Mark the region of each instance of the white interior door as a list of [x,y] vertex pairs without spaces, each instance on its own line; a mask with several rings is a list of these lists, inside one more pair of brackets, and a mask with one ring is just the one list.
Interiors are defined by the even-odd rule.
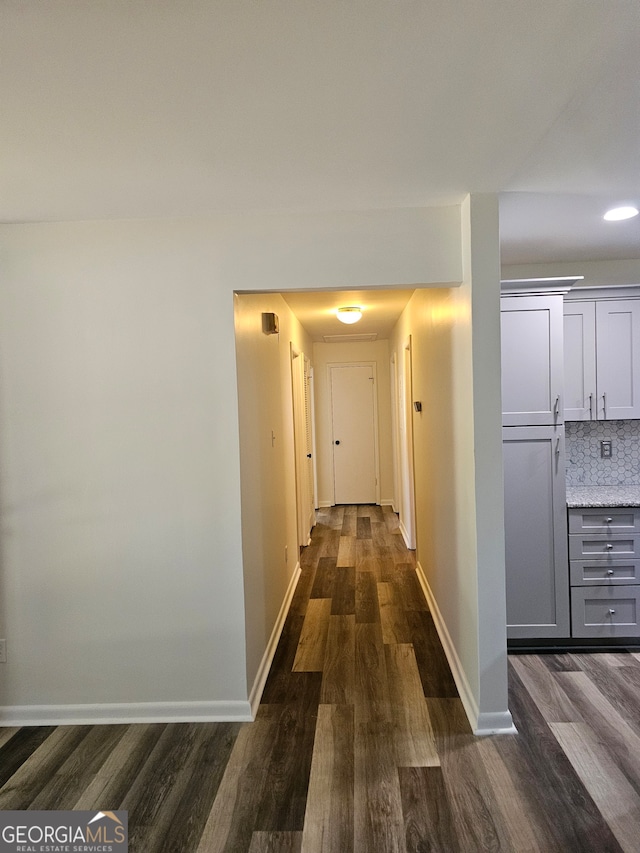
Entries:
[[329,366],[331,395],[334,484],[334,504],[378,503],[377,450],[377,414],[374,364],[344,364]]

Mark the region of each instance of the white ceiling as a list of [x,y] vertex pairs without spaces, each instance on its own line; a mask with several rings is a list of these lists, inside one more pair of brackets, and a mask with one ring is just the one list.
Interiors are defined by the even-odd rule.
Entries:
[[640,201],[640,4],[635,0],[153,0],[1,0],[0,11],[0,220],[7,222],[200,215],[223,211],[307,211],[406,207],[459,202],[467,192],[501,192],[501,226],[504,263],[640,258],[640,223],[603,224],[601,214],[610,201]]
[[[314,341],[323,341],[325,336],[338,336],[345,341],[361,335],[376,335],[376,339],[387,339],[414,291],[410,290],[397,289],[393,290],[325,291],[282,292],[283,297]],[[336,318],[337,308],[354,306],[361,307],[363,314],[361,320],[350,326],[344,324]]]

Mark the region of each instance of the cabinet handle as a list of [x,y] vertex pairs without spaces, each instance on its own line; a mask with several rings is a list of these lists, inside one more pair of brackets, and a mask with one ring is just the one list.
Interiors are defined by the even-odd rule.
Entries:
[[609,611],[609,615],[614,615],[616,611],[615,610],[610,608]]
[[557,395],[556,398],[553,409],[554,421],[557,421],[559,417],[560,401],[560,395]]
[[607,524],[612,523],[613,519],[612,517],[607,517],[606,516],[605,521]]
[[602,394],[603,402],[603,416],[605,420],[607,416],[606,412],[607,408],[607,405],[606,392]]
[[605,549],[608,550],[612,550],[614,546],[610,543],[608,543],[605,545]]
[[614,574],[614,570],[612,569],[608,569],[606,574],[609,576],[613,576]]
[[589,393],[589,419],[593,421],[593,393]]

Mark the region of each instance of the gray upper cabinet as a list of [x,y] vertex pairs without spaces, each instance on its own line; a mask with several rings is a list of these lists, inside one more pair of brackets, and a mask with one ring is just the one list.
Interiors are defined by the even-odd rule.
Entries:
[[556,426],[563,423],[563,296],[558,294],[528,296],[504,296],[501,300],[502,378],[503,426],[547,425]]
[[604,299],[592,301],[566,301],[564,308],[565,420],[603,420],[640,418],[640,299]]
[[602,419],[630,419],[640,417],[640,303],[637,299],[596,302],[596,357],[597,367],[596,388],[598,397],[597,416]]
[[595,337],[595,302],[566,302],[564,306],[564,389],[565,403],[564,414],[567,421],[591,420],[596,418],[596,360]]

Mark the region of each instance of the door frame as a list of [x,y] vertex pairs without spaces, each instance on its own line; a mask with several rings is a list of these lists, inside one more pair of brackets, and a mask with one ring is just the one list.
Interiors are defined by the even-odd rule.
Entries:
[[[312,396],[313,392],[312,383],[307,396],[311,411],[307,411],[307,405],[305,401],[305,362],[311,371],[311,363],[305,354],[290,342],[290,353],[292,392],[294,452],[294,461],[296,484],[297,539],[299,547],[306,547],[310,541],[310,532],[315,520],[316,490],[315,433]],[[311,433],[310,437],[311,467],[307,461],[307,426],[308,420]],[[306,498],[310,490],[312,494],[311,508],[308,504]]]
[[392,456],[393,480],[393,486],[392,509],[398,516],[400,512],[401,498],[400,471],[401,465],[398,414],[398,392],[399,386],[397,356],[395,350],[391,353],[390,364],[390,384],[391,418]]
[[416,549],[415,481],[414,470],[414,444],[413,435],[412,392],[412,338],[410,334],[402,346],[402,362],[400,371],[401,383],[397,395],[399,435],[400,476],[399,517],[400,529],[406,545],[411,550]]
[[372,369],[374,386],[373,403],[374,462],[375,483],[375,495],[376,505],[380,506],[380,471],[378,421],[378,390],[377,365],[375,361],[348,361],[346,362],[333,362],[327,363],[327,385],[329,392],[331,435],[331,459],[332,481],[332,503],[336,506],[335,493],[335,438],[333,432],[333,389],[331,372],[333,368],[360,367],[368,367]]

